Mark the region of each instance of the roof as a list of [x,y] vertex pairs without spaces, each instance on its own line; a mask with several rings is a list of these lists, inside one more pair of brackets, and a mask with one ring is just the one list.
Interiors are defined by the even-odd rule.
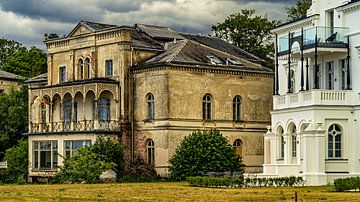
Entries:
[[[220,69],[251,70],[266,72],[270,72],[272,71],[258,64],[254,64],[243,58],[240,58],[222,51],[213,48],[193,40],[187,39],[174,42],[170,42],[166,44],[166,50],[162,53],[144,62],[134,66],[133,70],[146,68],[147,67],[151,67],[160,64],[174,65],[177,64],[188,65],[192,65],[212,68],[213,67]],[[237,61],[238,64],[231,64],[228,62],[229,60],[233,61]],[[212,59],[220,63],[215,64],[212,62]]]
[[283,23],[279,25],[272,29],[274,30],[279,28],[282,27],[295,23],[302,21],[310,20],[312,18],[319,15],[320,14],[313,14],[315,15],[305,16],[304,16],[300,18],[290,21]]
[[184,39],[184,37],[178,33],[167,27],[158,26],[152,25],[139,24],[135,24],[135,28],[137,28],[145,33],[151,37],[155,39],[160,40],[170,41],[174,39]]
[[347,4],[340,5],[342,6],[337,7],[337,9],[341,9],[342,8],[350,5],[355,3],[360,2],[360,0],[350,0],[352,1],[345,3]]
[[14,80],[20,80],[24,78],[20,76],[15,74],[0,70],[0,77],[1,79]]
[[134,30],[132,33],[132,45],[133,47],[150,49],[154,49],[163,50],[163,44],[160,42],[152,38],[146,34],[141,31],[137,30]]
[[256,56],[249,53],[238,47],[223,40],[219,38],[208,36],[200,35],[186,34],[182,34],[185,38],[189,39],[208,46],[210,47],[233,55],[239,57],[253,61],[262,61],[261,59]]
[[99,31],[106,29],[117,27],[117,25],[106,24],[93,22],[87,21],[82,21],[79,23],[85,26],[94,32]]
[[37,76],[31,78],[25,81],[25,83],[33,83],[46,82],[48,77],[47,74],[48,73],[43,73],[45,74],[41,74]]

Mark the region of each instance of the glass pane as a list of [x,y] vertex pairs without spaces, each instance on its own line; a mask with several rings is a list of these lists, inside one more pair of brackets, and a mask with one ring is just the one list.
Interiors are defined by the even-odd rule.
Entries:
[[34,168],[38,168],[39,161],[38,156],[38,151],[34,151],[33,155],[34,159],[33,169]]

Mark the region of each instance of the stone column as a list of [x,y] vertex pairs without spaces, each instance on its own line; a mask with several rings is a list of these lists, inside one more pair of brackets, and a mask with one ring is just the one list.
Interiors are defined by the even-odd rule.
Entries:
[[98,111],[98,100],[94,100],[95,105],[94,109],[95,111],[94,115],[95,113],[94,122],[94,129],[99,129],[99,119],[98,114],[99,116]]
[[60,110],[60,118],[59,129],[60,131],[64,131],[64,123],[63,114],[64,116],[63,111],[64,113],[63,106],[63,101],[64,100],[60,99],[60,104],[59,102]]
[[305,179],[307,185],[327,185],[327,178],[325,172],[325,157],[326,153],[325,146],[325,133],[326,131],[321,128],[322,123],[319,123],[315,126],[312,124],[307,128],[303,135],[303,176]]
[[75,106],[74,108],[75,104],[74,98],[73,97],[71,103],[72,101],[72,107],[71,111],[72,109],[71,113],[72,111],[71,116],[71,121],[70,130],[74,130],[75,128]]
[[81,119],[82,125],[81,130],[86,130],[86,97],[84,97],[83,100],[83,106],[82,111],[83,115]]
[[290,164],[291,162],[291,140],[288,133],[284,133],[283,135],[284,139],[284,164]]
[[49,131],[52,132],[53,130],[53,103],[54,105],[53,101],[50,101],[49,106]]

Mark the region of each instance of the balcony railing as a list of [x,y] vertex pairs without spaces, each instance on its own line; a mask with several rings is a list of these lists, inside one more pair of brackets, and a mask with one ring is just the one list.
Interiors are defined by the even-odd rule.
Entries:
[[31,127],[29,133],[42,133],[63,132],[90,131],[120,131],[120,128],[119,121],[115,120],[100,120],[96,121],[92,120],[86,120],[82,121],[65,122],[40,123],[31,123]]
[[303,91],[296,93],[283,95],[279,96],[275,96],[273,101],[274,105],[274,110],[292,108],[300,107],[304,106],[323,105],[341,106],[348,105],[354,105],[356,101],[355,102],[355,97],[353,91],[349,90],[321,90],[316,89],[309,91]]
[[[346,35],[349,31],[349,28],[337,27],[322,27],[318,26],[316,27],[312,27],[303,31],[303,37],[301,31],[290,33],[290,43],[296,41],[300,43],[302,38],[303,40],[304,49],[313,48],[316,44],[320,47],[342,48],[346,48],[346,44],[348,43]],[[279,37],[278,48],[279,55],[287,54],[289,49],[289,36]]]

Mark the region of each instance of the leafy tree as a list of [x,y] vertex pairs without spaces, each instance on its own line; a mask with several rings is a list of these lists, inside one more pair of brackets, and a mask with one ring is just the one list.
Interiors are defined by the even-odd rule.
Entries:
[[17,144],[19,140],[23,137],[22,134],[26,132],[28,121],[28,92],[26,87],[23,87],[19,90],[14,90],[8,94],[0,94],[0,161],[4,157],[5,151],[10,148]]
[[7,161],[8,168],[5,171],[5,173],[3,181],[6,183],[25,183],[26,181],[28,170],[28,141],[23,139],[18,142],[18,145],[6,150],[4,160]]
[[28,78],[33,77],[46,72],[47,70],[47,62],[46,53],[42,50],[39,49],[35,47],[31,47],[29,50],[25,48],[21,48],[16,52],[12,55],[7,58],[5,62],[2,66],[1,69],[5,71],[13,73],[25,77],[23,78]]
[[277,25],[281,22],[280,21],[274,20],[270,20],[265,16],[255,15],[255,10],[249,10],[245,9],[240,11],[242,12],[232,14],[223,22],[212,26],[212,30],[215,32],[215,36],[219,37],[230,43],[231,43],[252,54],[266,61],[266,66],[272,68],[273,64],[272,53],[274,52],[274,48],[271,37],[272,35],[270,31]]
[[299,19],[306,16],[308,10],[312,4],[312,0],[298,0],[296,4],[292,7],[286,8],[288,16],[288,20],[291,21],[298,19]]
[[64,165],[56,176],[51,180],[54,182],[64,183],[69,182],[77,182],[96,183],[103,172],[109,169],[114,169],[118,177],[123,174],[124,160],[124,146],[119,142],[114,141],[110,139],[105,139],[101,137],[98,137],[96,142],[92,146],[84,147],[77,149],[74,156],[65,160]]
[[169,161],[170,165],[170,178],[177,180],[184,180],[186,177],[197,176],[202,172],[216,172],[235,171],[243,173],[243,167],[241,159],[234,151],[232,146],[225,137],[223,137],[219,130],[212,130],[210,131],[200,131],[194,132],[189,136],[185,137],[178,148],[176,149],[175,153]]
[[24,48],[21,43],[11,40],[3,39],[5,38],[0,38],[0,67],[4,64],[7,58],[15,53],[20,49]]

